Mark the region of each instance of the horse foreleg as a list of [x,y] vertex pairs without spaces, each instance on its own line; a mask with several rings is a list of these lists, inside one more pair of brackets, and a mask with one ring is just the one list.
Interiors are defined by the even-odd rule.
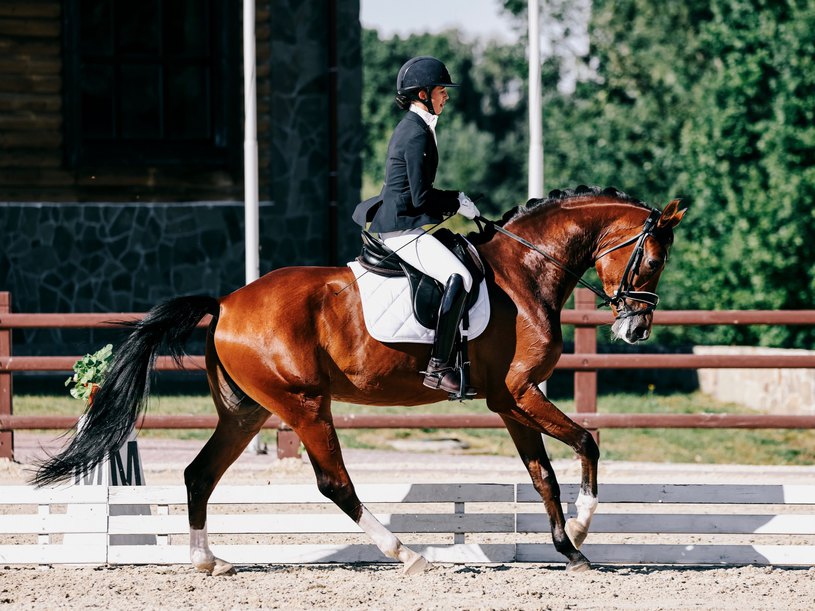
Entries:
[[213,490],[225,471],[241,454],[269,416],[269,412],[255,403],[243,407],[239,415],[222,413],[219,422],[212,436],[184,473],[188,500],[188,513],[190,529],[190,561],[197,570],[215,575],[226,575],[235,573],[233,565],[215,556],[209,547],[207,529],[207,504]]
[[576,504],[578,515],[567,522],[566,531],[576,547],[580,547],[587,535],[592,516],[597,506],[597,469],[599,457],[599,448],[589,432],[574,422],[559,410],[541,391],[536,385],[530,384],[518,401],[516,409],[511,412],[514,418],[570,446],[581,460],[582,473],[580,490]]
[[[361,502],[357,496],[352,482],[344,464],[341,450],[334,426],[329,417],[323,416],[305,422],[301,421],[292,427],[301,439],[314,469],[319,491],[334,503],[358,524],[385,556],[403,563],[405,573],[410,575],[420,573],[431,566],[426,559],[406,546],[371,513]],[[326,414],[328,409],[323,409],[321,414]]]
[[560,497],[560,490],[554,470],[546,453],[541,433],[502,414],[503,420],[530,475],[534,487],[541,496],[549,518],[554,548],[568,559],[567,571],[581,571],[591,568],[589,562],[567,534],[568,528],[562,509]]

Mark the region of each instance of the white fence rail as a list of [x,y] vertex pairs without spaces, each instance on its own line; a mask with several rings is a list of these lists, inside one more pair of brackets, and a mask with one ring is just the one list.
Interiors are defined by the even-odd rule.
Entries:
[[[593,563],[650,564],[728,564],[815,565],[815,485],[634,485],[612,484],[600,486],[600,505],[583,551]],[[186,564],[189,560],[185,488],[179,486],[95,487],[87,486],[40,490],[25,486],[0,486],[0,564]],[[404,541],[432,561],[459,563],[510,562],[564,562],[551,543],[548,521],[536,492],[527,484],[375,484],[357,486],[358,494],[382,521]],[[266,486],[221,486],[210,500],[208,527],[215,553],[235,564],[390,562],[361,533],[355,524],[321,496],[314,485],[274,485]],[[577,485],[562,485],[565,510],[573,514]],[[137,505],[150,508],[150,515],[120,515],[120,508]],[[146,535],[153,545],[116,544],[132,535]]]

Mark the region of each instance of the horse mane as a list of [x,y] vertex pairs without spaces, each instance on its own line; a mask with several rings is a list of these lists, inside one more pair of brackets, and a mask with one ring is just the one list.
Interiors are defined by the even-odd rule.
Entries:
[[[500,220],[494,221],[496,225],[503,226],[513,220],[527,215],[544,207],[587,199],[600,197],[612,199],[616,202],[623,202],[650,210],[651,206],[611,186],[605,187],[580,185],[573,189],[557,190],[551,190],[546,198],[532,199],[505,212]],[[473,244],[482,244],[489,241],[496,233],[492,227],[488,226],[482,231],[469,233],[466,237]]]

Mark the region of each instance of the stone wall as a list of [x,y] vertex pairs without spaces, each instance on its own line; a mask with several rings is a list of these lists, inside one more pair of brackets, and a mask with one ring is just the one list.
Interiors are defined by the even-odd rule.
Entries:
[[[351,219],[353,208],[358,202],[361,182],[361,111],[362,67],[358,0],[337,0],[336,97],[332,100],[330,71],[326,69],[331,60],[328,48],[330,20],[325,1],[274,0],[268,24],[272,32],[268,72],[258,96],[268,100],[270,129],[265,144],[268,148],[269,161],[261,170],[269,184],[270,196],[275,205],[272,214],[282,221],[279,235],[286,240],[296,240],[300,231],[307,226],[307,235],[323,235],[325,240],[311,244],[311,252],[322,257],[321,262],[344,262],[359,249],[358,231]],[[328,226],[331,210],[330,174],[332,133],[337,141],[336,178],[336,214],[339,238],[336,252],[331,252]]]
[[[244,285],[244,212],[242,203],[201,203],[173,204],[90,204],[77,205],[0,203],[0,231],[5,245],[0,251],[0,290],[11,291],[14,312],[119,312],[144,311],[163,300],[183,294],[208,294],[220,297]],[[322,228],[316,223],[309,223],[307,216],[282,218],[269,202],[260,207],[261,272],[291,264],[314,265],[325,263]],[[74,332],[53,330],[14,332],[14,354],[73,354],[92,349],[98,333],[88,336]]]
[[[799,414],[806,415],[815,414],[815,370],[807,369],[699,369],[698,374],[700,389],[706,393],[721,401],[738,403],[764,413],[792,415]],[[734,355],[743,354],[774,355],[805,354],[812,354],[812,351],[749,347],[717,346],[698,346],[693,349],[695,354]]]

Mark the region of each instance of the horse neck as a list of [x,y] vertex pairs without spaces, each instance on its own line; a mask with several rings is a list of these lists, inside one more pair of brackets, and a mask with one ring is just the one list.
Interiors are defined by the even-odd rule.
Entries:
[[609,214],[605,207],[572,205],[555,205],[545,206],[514,218],[505,225],[506,229],[526,239],[548,254],[573,273],[566,272],[527,247],[499,233],[482,247],[481,252],[495,273],[497,283],[507,290],[517,293],[531,293],[537,303],[549,310],[560,311],[576,286],[578,277],[582,276],[592,264],[599,245],[603,240],[609,225]]

